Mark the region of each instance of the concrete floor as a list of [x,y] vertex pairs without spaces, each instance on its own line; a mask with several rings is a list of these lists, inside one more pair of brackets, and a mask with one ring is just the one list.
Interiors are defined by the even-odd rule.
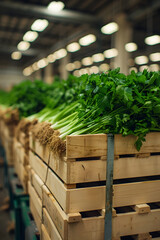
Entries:
[[3,177],[4,175],[3,166],[0,166],[0,236],[0,240],[14,240],[14,233],[8,233],[7,230],[10,225],[11,221],[10,214],[9,210],[3,210],[1,209],[4,205],[4,201],[7,196],[8,198],[8,192],[6,188],[4,186]]

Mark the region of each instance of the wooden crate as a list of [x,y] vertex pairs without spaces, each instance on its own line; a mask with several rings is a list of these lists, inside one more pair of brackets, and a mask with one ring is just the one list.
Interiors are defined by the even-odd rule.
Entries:
[[28,182],[28,187],[30,198],[30,206],[31,212],[33,216],[37,226],[39,233],[41,232],[42,215],[42,202],[40,198],[38,196],[36,192],[30,182]]
[[[49,233],[53,227],[49,223],[52,218],[53,223],[56,227],[60,234],[62,239],[69,240],[75,239],[78,240],[100,240],[104,239],[104,211],[99,211],[99,216],[98,216],[98,211],[87,212],[79,214],[80,213],[70,214],[66,214],[61,208],[53,196],[45,186],[43,186],[43,204],[46,209],[46,212],[48,212],[45,217],[45,221],[49,224],[46,228]],[[123,213],[116,213],[115,209],[113,212],[112,224],[113,228],[112,231],[113,235],[112,239],[120,239],[120,236],[126,236],[146,233],[149,232],[160,231],[160,207],[151,209],[149,205],[145,204],[141,204],[131,208],[131,210],[129,211],[125,209]],[[117,209],[118,212],[123,209]]]
[[[64,184],[58,176],[39,158],[30,151],[30,164],[33,169],[50,190],[59,203],[66,213],[70,213],[100,209],[105,208],[105,183],[101,182],[102,186],[95,186],[98,182],[88,185],[90,186],[85,185],[83,188],[83,183],[78,189],[78,185],[68,185]],[[118,207],[127,206],[145,203],[156,202],[160,201],[160,180],[153,177],[152,181],[149,176],[149,178],[139,179],[133,179],[131,182],[123,183],[121,181],[114,184],[113,187],[114,196],[113,197],[113,207]],[[151,168],[151,173],[154,168],[156,172],[160,167],[158,164],[160,157],[153,156],[157,161],[156,167]],[[125,178],[125,174],[129,177],[127,171],[122,170],[124,178]],[[145,161],[145,158],[141,158],[140,161]],[[132,173],[134,174],[134,169],[132,169]],[[114,162],[119,161],[118,159]],[[131,159],[132,162],[135,161]]]
[[[31,167],[41,180],[34,176],[34,183],[32,183],[40,196],[42,196],[44,206],[50,216],[62,239],[90,239],[103,239],[104,231],[105,186],[106,168],[107,136],[103,135],[68,136],[66,142],[66,153],[62,156],[56,156],[48,150],[47,146],[42,146],[30,136],[30,147],[35,153],[30,150],[29,159]],[[113,191],[113,240],[120,239],[120,236],[125,236],[139,234],[139,239],[147,235],[149,240],[149,232],[156,231],[160,231],[160,226],[159,221],[160,215],[160,211],[159,207],[151,208],[152,205],[160,201],[160,144],[160,133],[151,133],[147,135],[146,141],[138,153],[134,146],[135,137],[129,136],[125,138],[119,135],[115,135],[114,168],[114,172],[113,176],[114,180]],[[41,195],[42,193],[41,188],[45,188],[45,184],[49,190],[48,197],[53,200],[45,200],[47,197]],[[57,213],[62,223],[54,219]],[[98,216],[92,216],[93,213],[97,213],[97,211],[101,214]],[[71,227],[71,219],[76,222]],[[89,225],[93,228],[88,232],[84,229],[90,229]],[[41,182],[40,188],[35,185]],[[120,212],[124,207],[125,211]],[[50,201],[46,205],[45,201]],[[80,237],[75,238],[76,234]],[[54,211],[53,216],[50,215]],[[133,210],[126,210],[128,208]]]
[[13,138],[9,137],[3,137],[5,138],[4,141],[4,147],[6,155],[6,158],[8,166],[13,166],[14,164],[14,158],[13,143]]
[[[66,153],[62,156],[55,155],[54,153],[49,151],[48,147],[42,145],[30,135],[30,147],[62,180],[64,182],[67,184],[83,183],[85,182],[104,181],[106,178],[106,164],[107,142],[107,135],[101,134],[95,135],[67,136],[66,143]],[[135,149],[134,144],[136,139],[137,138],[133,136],[123,137],[120,135],[115,135],[115,156],[120,156],[119,161],[114,161],[114,179],[118,179],[138,177],[147,176],[158,175],[160,172],[160,159],[158,156],[154,156],[144,155],[141,158],[140,154],[147,154],[160,152],[160,133],[151,133],[146,136],[146,141],[139,152]],[[130,156],[127,159],[126,155],[133,155],[132,159]],[[123,171],[125,167],[126,171]],[[121,156],[125,155],[125,157]]]
[[[104,210],[91,211],[87,211],[82,213],[78,212],[66,214],[50,191],[36,175],[32,169],[32,185],[30,193],[36,204],[37,202],[37,211],[40,215],[41,202],[43,202],[43,214],[42,221],[51,239],[59,239],[70,240],[74,239],[79,240],[81,239],[86,240],[100,240],[104,239]],[[152,204],[139,204],[132,206],[127,207],[113,208],[113,216],[112,220],[113,230],[113,240],[117,240],[120,239],[120,236],[125,236],[138,234],[142,237],[144,233],[158,231],[160,231],[160,203]],[[42,200],[37,192],[42,192]],[[40,216],[39,221],[40,223]]]
[[41,240],[51,240],[51,238],[50,238],[44,225],[42,223],[41,228]]
[[21,183],[24,189],[25,193],[28,193],[28,177],[29,179],[28,173],[28,169],[29,161],[27,156],[25,152],[25,150],[21,143],[16,140],[18,139],[14,139],[14,162],[15,172],[16,172]]

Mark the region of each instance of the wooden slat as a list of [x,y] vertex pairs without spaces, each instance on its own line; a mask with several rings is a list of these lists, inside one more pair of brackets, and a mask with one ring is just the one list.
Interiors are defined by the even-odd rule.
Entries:
[[47,165],[48,164],[50,152],[48,146],[44,145],[41,145],[38,140],[35,140],[35,149],[34,147],[35,153],[37,153],[42,160],[43,158],[44,163],[45,161]]
[[40,234],[41,230],[41,219],[39,215],[33,202],[31,198],[30,200],[30,209],[34,219],[39,232]]
[[122,184],[118,185],[118,184],[113,186],[114,192],[113,203],[113,207],[127,206],[132,205],[147,203],[154,202],[159,202],[160,200],[160,180],[156,180],[154,181],[149,181],[133,183]]
[[37,174],[42,180],[44,183],[46,179],[47,169],[48,168],[46,164],[40,159],[30,151],[29,154],[29,159],[30,165]]
[[[160,174],[160,156],[156,155],[158,156],[153,156],[142,158],[131,157],[125,158],[121,158],[117,160],[114,161],[114,171],[113,175],[114,179],[132,178],[137,177],[149,176],[158,175]],[[125,168],[125,172],[124,170]]]
[[136,149],[134,145],[135,141],[136,141],[136,137],[135,136],[131,136],[123,137],[123,136],[119,134],[115,135],[115,155],[131,154],[148,153],[155,152],[159,152],[160,150],[160,133],[158,132],[155,132],[147,134],[146,138],[146,142],[143,142],[143,144],[139,152]]
[[43,223],[47,231],[49,236],[51,239],[52,240],[62,240],[62,239],[52,220],[47,211],[44,207],[43,210]]
[[160,231],[160,209],[154,209],[156,210],[151,210],[151,212],[147,214],[138,214],[134,212],[128,213],[118,214],[117,217],[113,218],[113,220],[112,224],[113,228],[112,233],[113,233],[113,237],[125,236],[130,235],[140,234],[142,233],[149,232]]
[[[106,155],[107,149],[107,135],[101,134],[98,134],[94,135],[89,135],[71,136],[67,136],[66,145],[66,154],[67,158],[76,158],[91,157],[102,156]],[[116,155],[133,154],[145,153],[158,152],[160,151],[160,134],[159,132],[155,132],[153,133],[149,133],[146,137],[146,142],[144,142],[139,153],[136,149],[134,145],[137,138],[136,137],[131,135],[126,137],[123,137],[123,136],[119,134],[115,135],[115,149],[114,154]]]
[[46,229],[44,225],[42,223],[41,228],[41,240],[51,240],[51,238],[50,238]]
[[46,186],[43,186],[43,204],[44,206],[47,210],[51,218],[59,232],[61,236],[64,240],[67,240],[67,219],[66,215],[55,199]]
[[41,200],[42,200],[42,187],[44,184],[44,183],[41,179],[34,171],[35,170],[31,170],[32,178],[31,177],[31,182],[33,186]]
[[67,158],[74,158],[93,157],[106,155],[107,149],[107,135],[102,134],[98,134],[96,135],[89,135],[71,136],[67,136],[66,141],[66,154]]
[[[58,177],[49,169],[48,172],[47,178],[46,185],[52,193],[62,207],[62,208],[66,210],[67,213],[68,204],[70,203],[68,203],[69,199],[67,199],[67,191],[70,191],[66,189],[64,185]],[[73,212],[78,212],[76,211],[75,211]]]
[[32,202],[35,207],[36,211],[39,216],[40,219],[42,219],[42,202],[38,196],[38,195],[32,186],[30,182],[28,182],[28,188],[31,202]]

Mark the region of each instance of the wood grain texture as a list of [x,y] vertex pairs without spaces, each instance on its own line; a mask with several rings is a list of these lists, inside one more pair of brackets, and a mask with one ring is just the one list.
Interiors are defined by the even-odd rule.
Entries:
[[113,237],[115,237],[131,235],[144,233],[158,231],[160,230],[160,209],[154,209],[156,210],[151,210],[151,212],[147,214],[138,214],[134,212],[130,213],[118,214],[117,217],[113,218],[112,221],[113,231],[112,229],[113,235]]
[[55,225],[61,236],[64,240],[67,240],[67,219],[66,215],[55,199],[46,186],[43,186],[43,202],[44,206],[48,212],[52,220]]
[[52,220],[50,216],[49,215],[49,214],[45,208],[43,208],[43,223],[46,229],[51,240],[62,240],[62,239],[59,233]]
[[41,200],[42,200],[42,187],[44,184],[44,183],[41,179],[35,172],[32,168],[31,172],[32,176],[31,179],[31,183],[35,190]]
[[66,141],[66,154],[67,158],[76,158],[91,157],[102,156],[106,155],[107,149],[107,135],[103,134],[98,134],[94,135],[87,135],[71,136],[67,136]]
[[32,152],[30,150],[29,155],[29,159],[30,165],[37,174],[41,179],[44,183],[46,179],[47,170],[48,166],[38,157]]
[[44,225],[42,223],[41,228],[41,240],[51,240],[51,238],[50,238],[48,233]]

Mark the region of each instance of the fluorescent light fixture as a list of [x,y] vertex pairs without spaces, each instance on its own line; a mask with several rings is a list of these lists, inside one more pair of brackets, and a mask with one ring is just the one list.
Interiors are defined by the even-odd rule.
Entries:
[[73,62],[73,63],[75,67],[75,69],[77,69],[81,67],[81,62],[80,61],[77,61]]
[[81,46],[87,46],[91,44],[96,41],[96,36],[92,34],[88,34],[90,35],[87,35],[79,39],[79,42]]
[[101,29],[101,32],[105,34],[111,34],[119,30],[119,27],[117,23],[113,22],[112,22],[108,24],[103,26]]
[[51,1],[53,2],[49,3],[48,8],[47,6],[48,10],[50,10],[56,12],[60,12],[64,7],[65,6],[63,2],[59,1]]
[[66,66],[66,70],[68,71],[72,71],[76,68],[75,67],[74,63],[68,63]]
[[88,68],[82,68],[80,71],[81,75],[84,74],[88,74],[89,72],[88,73]]
[[145,69],[149,70],[149,66],[145,65],[141,66],[139,68],[140,73],[141,71],[142,73],[144,69]]
[[18,50],[23,51],[27,50],[28,48],[29,50],[30,44],[30,43],[25,41],[21,41],[17,46]]
[[148,62],[148,57],[146,56],[139,56],[135,58],[135,63],[139,65],[147,64]]
[[34,71],[37,71],[39,68],[37,64],[37,63],[36,61],[33,65],[32,63],[32,67]]
[[147,45],[155,45],[160,43],[160,36],[158,35],[151,35],[153,36],[146,37],[145,40],[144,40]]
[[35,40],[36,40],[37,36],[38,38],[38,33],[34,31],[28,31],[28,33],[27,31],[23,37],[24,42],[25,41],[32,42]]
[[129,72],[133,71],[138,72],[138,71],[136,67],[131,67],[130,69],[129,67]]
[[82,59],[82,63],[84,66],[88,66],[92,64],[93,62],[92,58],[90,57],[86,57]]
[[99,68],[101,72],[104,72],[109,70],[109,65],[106,63],[104,63],[100,65]]
[[56,58],[54,54],[49,54],[51,55],[48,55],[47,59],[49,63],[52,63],[56,61]]
[[138,50],[136,49],[138,48],[136,43],[132,42],[125,44],[125,47],[126,51],[131,52]]
[[150,71],[159,71],[159,69],[160,69],[158,64],[151,64],[150,67]]
[[75,70],[73,73],[73,75],[78,77],[79,75],[79,70]]
[[40,68],[43,68],[47,66],[48,64],[48,62],[46,58],[44,58],[42,59],[37,62],[37,66]]
[[38,19],[36,20],[35,20],[31,26],[31,29],[34,31],[42,32],[48,25],[50,23],[45,19]]
[[105,58],[112,58],[117,56],[118,54],[118,50],[114,48],[110,49],[109,49],[105,51],[104,50],[104,54]]
[[98,73],[99,72],[99,68],[96,66],[92,66],[90,69],[90,73]]
[[98,54],[94,54],[92,57],[93,62],[100,62],[104,60],[104,55],[101,53],[96,53]]
[[11,54],[11,58],[14,60],[18,60],[21,59],[22,55],[21,52],[16,51]]
[[67,54],[67,53],[66,49],[60,49],[54,53],[54,56],[57,58],[55,59],[60,59],[66,56]]
[[33,70],[32,71],[32,67],[28,67],[23,70],[23,74],[24,76],[28,76],[32,74]]
[[155,52],[157,53],[153,53],[149,55],[150,60],[154,62],[160,61],[160,52]]
[[68,52],[75,52],[79,50],[80,48],[80,47],[79,43],[75,42],[74,42],[70,44],[66,47]]

